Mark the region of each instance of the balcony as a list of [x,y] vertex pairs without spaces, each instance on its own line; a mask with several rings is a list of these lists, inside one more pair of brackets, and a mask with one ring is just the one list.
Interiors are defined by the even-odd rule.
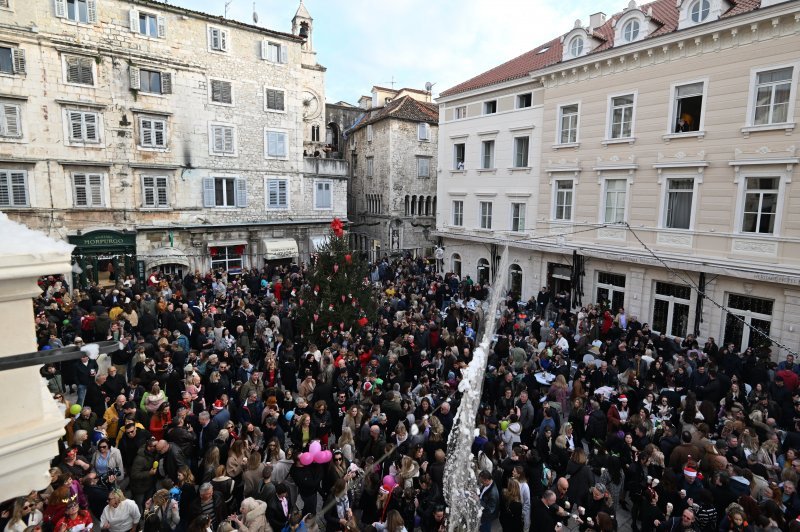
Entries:
[[349,162],[339,159],[329,159],[313,157],[304,157],[304,174],[309,175],[314,175],[345,178],[349,176]]

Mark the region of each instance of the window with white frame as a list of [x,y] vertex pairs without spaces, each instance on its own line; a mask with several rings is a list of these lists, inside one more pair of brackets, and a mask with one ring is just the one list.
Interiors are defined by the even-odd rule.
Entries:
[[6,9],[10,9],[10,0],[0,0],[0,8]]
[[453,150],[453,170],[465,170],[465,165],[466,143],[455,143]]
[[417,159],[417,173],[418,177],[423,178],[430,177],[430,165],[431,157],[419,156]]
[[237,150],[236,143],[236,131],[234,126],[218,124],[210,124],[209,128],[210,144],[210,153],[213,155],[225,155],[230,156],[235,155]]
[[479,223],[479,227],[482,229],[492,229],[492,217],[493,203],[490,201],[480,201],[479,204],[479,214],[480,218]]
[[203,195],[205,207],[238,207],[242,208],[247,206],[247,183],[245,178],[235,177],[219,176],[221,177],[208,177],[203,179]]
[[208,26],[208,46],[209,50],[219,52],[227,52],[229,49],[229,42],[230,38],[228,30],[213,26]]
[[138,33],[145,36],[152,37],[157,37],[164,38],[166,32],[165,21],[164,17],[153,13],[138,11]]
[[164,119],[145,116],[139,117],[139,133],[140,147],[149,148],[167,148],[167,121]]
[[103,174],[97,173],[72,173],[73,183],[73,202],[75,207],[104,207],[103,178]]
[[752,124],[757,126],[784,123],[790,120],[789,113],[792,99],[794,70],[792,66],[778,69],[762,71],[755,74],[755,85],[753,99],[753,107]]
[[579,108],[578,104],[572,104],[568,105],[564,105],[559,108],[558,133],[558,144],[569,144],[576,143],[578,138],[578,128]]
[[366,176],[369,177],[373,177],[374,173],[374,158],[372,157],[367,157],[366,160]]
[[172,74],[152,69],[148,69],[131,66],[129,70],[131,89],[137,90],[143,93],[154,94],[172,94]]
[[54,0],[55,4],[55,13],[56,17],[75,22],[93,24],[97,22],[97,4],[96,0]]
[[454,109],[454,119],[456,120],[463,119],[467,117],[467,107],[465,106],[459,106]]
[[0,169],[0,208],[15,207],[25,207],[29,206],[29,198],[27,176],[27,172],[23,170],[9,169]]
[[221,269],[225,271],[229,270],[240,271],[243,266],[243,256],[245,249],[245,245],[238,245],[234,246],[214,246],[209,248],[211,259],[211,266],[213,270]]
[[624,26],[622,32],[623,38],[625,42],[634,42],[638,38],[640,31],[640,23],[638,19],[634,19],[627,21]]
[[333,208],[332,191],[332,182],[328,180],[316,180],[314,186],[314,209],[329,210]]
[[707,19],[711,9],[711,5],[709,0],[695,0],[694,4],[690,4],[689,11],[690,18],[693,23],[699,23],[703,22]]
[[555,189],[554,200],[554,219],[560,221],[571,221],[573,217],[574,182],[572,179],[564,179],[562,180],[556,180],[554,185]]
[[463,200],[453,200],[452,205],[452,226],[462,227],[464,224],[464,204]]
[[528,163],[530,136],[527,136],[514,137],[514,167],[519,168],[525,168],[529,166]]
[[418,141],[430,141],[430,125],[426,123],[418,123]]
[[289,191],[288,189],[289,183],[287,179],[267,179],[267,208],[277,210],[286,210],[289,206]]
[[15,75],[26,74],[26,58],[24,49],[0,44],[0,73]]
[[687,333],[690,314],[691,290],[688,286],[656,281],[654,289],[653,318],[651,327],[654,332],[661,333],[671,336],[685,338]]
[[523,93],[525,94],[520,94],[516,96],[516,108],[519,109],[528,108],[532,106],[532,93]]
[[278,43],[265,40],[262,43],[262,59],[270,62],[283,64],[288,63],[288,46]]
[[479,258],[477,265],[477,280],[480,285],[484,285],[490,282],[491,269],[489,261],[485,258]]
[[91,111],[68,110],[66,113],[68,121],[69,135],[69,141],[75,143],[100,143],[100,116],[97,112]]
[[625,221],[625,214],[627,187],[627,179],[607,179],[605,182],[604,205],[604,223],[616,223]]
[[495,114],[497,111],[497,101],[495,100],[490,100],[492,101],[488,101],[484,102],[483,107],[483,114]]
[[265,130],[265,157],[272,158],[287,158],[287,134],[285,131]]
[[572,57],[575,58],[579,57],[583,54],[584,48],[584,41],[583,37],[579,36],[574,36],[571,40],[569,44],[569,50]]
[[232,105],[233,103],[233,93],[232,82],[230,81],[215,79],[210,79],[210,98],[211,102]]
[[525,232],[526,203],[511,202],[511,231],[516,232]]
[[141,179],[142,181],[142,206],[146,208],[164,208],[169,207],[168,180],[168,176],[152,175],[143,175]]
[[481,169],[494,169],[494,156],[495,140],[487,140],[482,142],[481,147]]
[[461,274],[462,260],[460,254],[455,253],[451,257],[451,267],[450,269],[453,274],[460,278]]
[[693,209],[694,183],[694,178],[673,178],[667,180],[666,190],[664,222],[664,227],[674,229],[690,229]]
[[278,89],[265,89],[265,97],[266,109],[272,111],[280,111],[282,112],[286,110],[285,105],[285,91]]
[[737,294],[728,294],[727,309],[725,316],[725,326],[723,334],[724,344],[732,343],[742,352],[751,347],[753,348],[770,345],[768,338],[771,330],[771,324],[774,304],[773,300]]
[[92,57],[72,56],[65,56],[64,60],[65,64],[65,78],[67,83],[94,86],[94,73],[95,61]]
[[0,138],[11,139],[18,139],[23,136],[22,121],[21,106],[15,103],[6,102],[0,101]]
[[373,127],[370,123],[370,125],[367,125],[366,131],[367,137],[367,142],[372,142],[373,140]]
[[632,137],[633,127],[633,119],[635,100],[634,94],[611,97],[610,108],[610,116],[609,139],[624,139]]
[[680,133],[698,131],[700,130],[703,113],[704,93],[704,83],[703,81],[688,84],[675,86],[674,90],[673,113],[673,120],[674,128],[672,133]]
[[597,296],[596,301],[601,305],[605,304],[611,310],[612,315],[617,313],[619,309],[624,308],[624,300],[626,279],[625,275],[606,272],[597,272],[597,283],[596,292]]
[[742,223],[742,233],[772,234],[776,231],[775,223],[778,212],[780,177],[747,177],[745,184]]

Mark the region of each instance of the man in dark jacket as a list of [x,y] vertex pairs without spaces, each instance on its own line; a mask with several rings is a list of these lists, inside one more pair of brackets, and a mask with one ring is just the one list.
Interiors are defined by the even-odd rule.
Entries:
[[182,466],[186,465],[186,461],[181,450],[176,444],[167,442],[166,440],[161,440],[157,442],[156,449],[159,455],[159,467],[158,465],[159,475],[163,478],[170,478],[176,485],[178,481],[178,471]]
[[195,498],[190,505],[190,514],[193,518],[202,515],[206,515],[210,520],[210,529],[216,530],[220,523],[225,520],[228,515],[222,496],[219,492],[214,491],[213,486],[209,483],[203,483],[199,489],[199,497]]
[[290,472],[291,477],[297,486],[299,495],[303,502],[303,513],[306,514],[310,513],[314,514],[317,510],[317,497],[320,486],[321,476],[320,465],[312,463],[308,466],[303,466],[298,459],[295,463]]
[[486,470],[482,470],[479,475],[480,493],[480,501],[483,512],[482,511],[479,532],[490,532],[492,527],[492,523],[499,513],[499,493],[490,472]]
[[658,532],[682,532],[692,530],[695,519],[694,512],[690,509],[685,509],[681,516],[673,517],[660,524],[657,528]]
[[144,508],[144,501],[153,495],[155,491],[157,467],[153,467],[158,458],[158,454],[156,450],[156,439],[150,438],[139,450],[130,467],[130,483],[129,487],[132,493],[134,500],[140,508]]
[[284,483],[280,483],[275,486],[275,493],[267,502],[268,506],[267,511],[267,518],[273,531],[283,530],[288,520],[292,510],[288,487]]

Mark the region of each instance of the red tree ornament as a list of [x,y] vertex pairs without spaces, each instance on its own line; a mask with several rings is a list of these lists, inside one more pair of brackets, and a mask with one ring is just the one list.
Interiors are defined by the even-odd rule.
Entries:
[[347,264],[352,264],[352,255],[350,254],[346,254],[344,257]]
[[343,235],[343,225],[342,221],[338,218],[334,218],[331,223],[331,227],[334,234],[337,238],[341,238]]
[[362,327],[366,326],[368,322],[368,320],[366,317],[362,317],[358,319],[358,324]]

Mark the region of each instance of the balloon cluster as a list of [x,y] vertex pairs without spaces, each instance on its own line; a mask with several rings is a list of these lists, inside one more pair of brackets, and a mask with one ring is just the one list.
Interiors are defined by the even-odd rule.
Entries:
[[330,462],[333,456],[331,450],[322,450],[320,442],[315,440],[309,446],[309,451],[300,454],[299,459],[300,463],[305,466],[309,466],[313,463],[322,464]]

